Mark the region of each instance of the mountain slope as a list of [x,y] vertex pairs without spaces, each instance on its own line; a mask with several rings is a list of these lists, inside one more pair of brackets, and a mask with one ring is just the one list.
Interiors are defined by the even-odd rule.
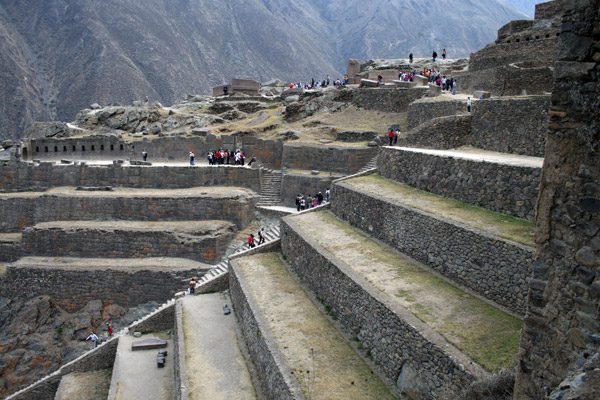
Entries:
[[347,58],[404,57],[411,51],[417,56],[430,54],[432,49],[446,47],[451,57],[466,56],[494,39],[497,28],[510,20],[524,16],[500,4],[498,0],[487,0],[484,7],[477,0],[447,0],[442,9],[428,6],[420,0],[303,0],[238,0],[234,1],[188,0],[3,0],[0,4],[0,120],[0,137],[16,137],[31,121],[53,119],[72,120],[76,112],[92,103],[128,102],[148,96],[167,104],[172,103],[190,93],[208,93],[210,88],[235,76],[264,80],[276,77],[287,80],[305,80],[344,73]]

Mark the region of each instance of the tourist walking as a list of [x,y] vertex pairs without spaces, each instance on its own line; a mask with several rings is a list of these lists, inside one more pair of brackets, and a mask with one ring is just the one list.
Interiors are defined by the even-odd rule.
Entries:
[[148,153],[145,151],[143,151],[142,154],[142,158],[145,163],[147,160]]
[[456,95],[457,91],[457,83],[455,79],[452,79],[452,95]]
[[388,135],[389,142],[389,146],[392,146],[394,142],[395,133],[393,129],[390,129],[390,131]]
[[442,54],[443,61],[444,60],[446,60],[447,54],[447,52],[445,48],[444,47]]
[[194,278],[192,278],[189,282],[188,287],[189,285],[189,293],[191,294],[195,294],[196,282]]
[[195,164],[195,155],[191,150],[189,153],[189,162],[191,166],[194,166]]
[[248,244],[250,248],[252,248],[256,247],[255,241],[254,239],[254,235],[252,234],[250,234],[247,239],[247,244]]
[[434,62],[436,62],[436,59],[438,56],[437,52],[434,50],[432,54],[433,63]]
[[318,192],[317,197],[319,207],[323,202],[324,198],[322,193],[320,192]]
[[325,196],[325,200],[327,203],[330,202],[330,190],[329,187],[326,191]]
[[264,239],[263,232],[264,228],[260,228],[258,232],[258,245],[260,245],[264,243],[265,241],[265,237]]
[[92,331],[92,333],[85,339],[86,341],[90,340],[93,344],[94,348],[96,348],[97,347],[99,342],[99,338],[96,334],[96,333]]
[[468,97],[467,100],[467,110],[470,114],[471,111],[472,101],[470,97]]
[[412,51],[409,55],[409,64],[412,64],[413,62],[413,55]]
[[113,329],[111,324],[110,321],[107,321],[106,324],[107,324],[107,328],[108,336],[111,337],[113,336]]

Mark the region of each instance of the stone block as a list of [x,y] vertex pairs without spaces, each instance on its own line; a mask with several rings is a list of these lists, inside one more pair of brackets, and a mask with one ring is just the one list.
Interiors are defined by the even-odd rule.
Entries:
[[165,348],[168,346],[168,342],[165,340],[154,338],[145,339],[133,342],[131,348],[132,351],[148,350]]
[[410,88],[415,87],[419,85],[419,83],[414,81],[413,82],[409,81],[394,80],[393,82],[397,87],[404,88]]
[[366,79],[362,79],[360,85],[362,87],[379,87],[379,84],[377,80]]

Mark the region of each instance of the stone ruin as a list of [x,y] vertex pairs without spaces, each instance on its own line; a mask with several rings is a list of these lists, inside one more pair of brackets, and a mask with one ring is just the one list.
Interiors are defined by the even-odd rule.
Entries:
[[257,81],[246,79],[241,79],[233,78],[229,84],[213,87],[213,97],[217,97],[225,95],[246,95],[253,96],[258,95],[261,88],[261,84]]
[[[267,99],[224,101],[198,97],[174,108],[175,115],[157,108],[154,117],[140,107],[83,112],[80,124],[67,124],[68,134],[36,135],[19,147],[29,152],[0,166],[0,256],[7,264],[0,269],[1,296],[15,304],[37,296],[46,300],[35,303],[40,316],[51,302],[71,314],[59,318],[85,319],[81,311],[93,301],[124,308],[155,300],[164,304],[140,319],[119,324],[116,335],[98,347],[33,375],[42,379],[8,396],[12,399],[69,399],[88,387],[101,388],[86,398],[136,398],[141,384],[148,398],[244,398],[303,399],[307,398],[380,399],[594,399],[600,394],[599,316],[599,147],[600,2],[566,0],[537,5],[535,21],[514,21],[499,30],[498,42],[473,55],[461,94],[427,97],[425,88],[356,88],[302,93],[293,101]],[[557,56],[546,54],[554,82],[537,94],[496,90],[506,64],[496,56],[502,51],[524,61],[526,47],[536,40],[556,46]],[[396,146],[384,146],[384,131],[331,131],[320,120],[343,109],[361,115],[403,115],[395,125],[403,129]],[[177,165],[181,148],[202,152],[223,146],[238,146],[259,157],[260,166]],[[296,194],[331,189],[332,202],[300,213],[290,210]],[[239,245],[247,232],[255,232],[257,212],[267,241],[254,249]],[[32,371],[44,359],[26,360],[3,343],[0,355]],[[155,338],[167,343],[158,369],[156,351],[131,349]],[[142,147],[165,156],[146,165],[130,164]],[[264,138],[278,123],[304,127],[293,135]],[[4,364],[3,377],[13,391],[27,381]],[[197,119],[236,114],[241,118],[200,128]],[[466,97],[478,89],[492,92],[489,98],[475,100],[470,114],[465,110]],[[161,123],[162,135],[135,137],[140,126]],[[494,77],[492,87],[476,82],[482,70]],[[247,133],[220,130],[247,120]],[[182,292],[192,277],[196,278],[195,295]],[[329,132],[328,139],[308,140],[302,135]],[[268,111],[285,110],[281,122]]]

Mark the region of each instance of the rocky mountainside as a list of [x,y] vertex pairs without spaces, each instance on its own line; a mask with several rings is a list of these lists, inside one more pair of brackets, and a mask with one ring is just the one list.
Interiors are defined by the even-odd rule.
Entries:
[[526,18],[503,0],[478,1],[474,0],[447,0],[442,7],[433,7],[419,0],[374,0],[367,2],[356,0],[240,0],[234,1],[191,0],[5,0],[0,3],[0,138],[18,137],[24,128],[37,120],[71,120],[79,110],[94,102],[103,104],[128,102],[145,97],[170,104],[190,93],[207,93],[210,87],[221,83],[233,76],[264,80],[275,77],[287,80],[304,80],[343,73],[348,58],[384,58],[405,56],[411,51],[417,56],[430,54],[432,48],[446,47],[452,57],[465,56],[494,39],[497,28],[512,19]]

